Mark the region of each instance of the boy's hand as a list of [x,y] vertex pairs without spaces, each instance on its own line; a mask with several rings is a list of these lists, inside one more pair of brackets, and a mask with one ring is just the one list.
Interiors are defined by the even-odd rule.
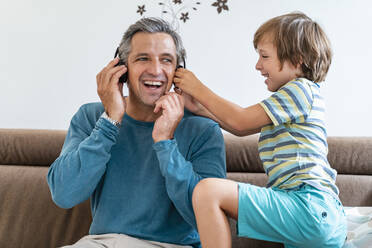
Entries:
[[202,84],[198,79],[192,72],[188,70],[183,68],[180,68],[176,70],[173,81],[175,85],[175,87],[177,87],[188,94],[192,96],[194,96],[197,91],[198,93],[198,89]]
[[176,93],[170,92],[163,96],[155,103],[155,107],[154,112],[157,113],[162,110],[162,114],[156,119],[153,130],[152,134],[154,142],[155,143],[162,140],[172,139],[175,131],[184,114],[184,101],[183,97]]

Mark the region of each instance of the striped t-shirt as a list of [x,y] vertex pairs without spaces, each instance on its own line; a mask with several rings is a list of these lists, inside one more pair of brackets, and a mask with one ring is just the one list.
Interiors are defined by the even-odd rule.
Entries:
[[330,167],[327,158],[328,149],[324,119],[324,103],[320,93],[319,86],[315,83],[304,78],[298,78],[287,83],[271,96],[260,103],[272,121],[273,123],[262,128],[258,146],[259,150],[259,154],[269,179],[267,187],[277,187],[281,189],[296,189],[305,183],[322,190],[329,192],[334,195],[338,195],[339,191],[335,183],[337,172]]

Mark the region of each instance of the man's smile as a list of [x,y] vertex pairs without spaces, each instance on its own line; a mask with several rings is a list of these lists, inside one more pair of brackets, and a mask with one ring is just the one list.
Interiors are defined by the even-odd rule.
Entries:
[[146,87],[151,88],[160,88],[163,84],[163,82],[159,81],[144,81],[143,83]]
[[165,88],[167,84],[165,81],[149,80],[144,80],[140,82],[143,87],[145,93],[146,91],[147,93],[152,95],[153,94],[157,94],[155,95],[162,94],[165,90]]

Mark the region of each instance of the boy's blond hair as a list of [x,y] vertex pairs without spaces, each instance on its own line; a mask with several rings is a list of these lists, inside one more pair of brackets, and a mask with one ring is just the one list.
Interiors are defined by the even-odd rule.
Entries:
[[282,68],[284,61],[288,61],[295,65],[301,63],[301,67],[304,77],[315,82],[320,82],[324,81],[330,66],[332,58],[332,53],[329,41],[325,33],[317,23],[301,12],[294,12],[273,18],[261,25],[254,35],[254,41],[253,41],[255,49],[264,36],[271,35],[272,41],[277,50],[277,54]]

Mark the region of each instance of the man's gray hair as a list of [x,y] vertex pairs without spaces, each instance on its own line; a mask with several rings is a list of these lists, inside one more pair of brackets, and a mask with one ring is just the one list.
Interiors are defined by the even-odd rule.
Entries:
[[138,21],[130,26],[124,34],[119,46],[119,57],[126,65],[129,54],[131,50],[131,41],[134,35],[139,32],[152,33],[164,33],[168,34],[172,37],[175,44],[177,57],[177,65],[183,63],[186,56],[186,52],[183,46],[181,38],[179,34],[172,27],[168,22],[162,19],[158,18],[143,18]]

